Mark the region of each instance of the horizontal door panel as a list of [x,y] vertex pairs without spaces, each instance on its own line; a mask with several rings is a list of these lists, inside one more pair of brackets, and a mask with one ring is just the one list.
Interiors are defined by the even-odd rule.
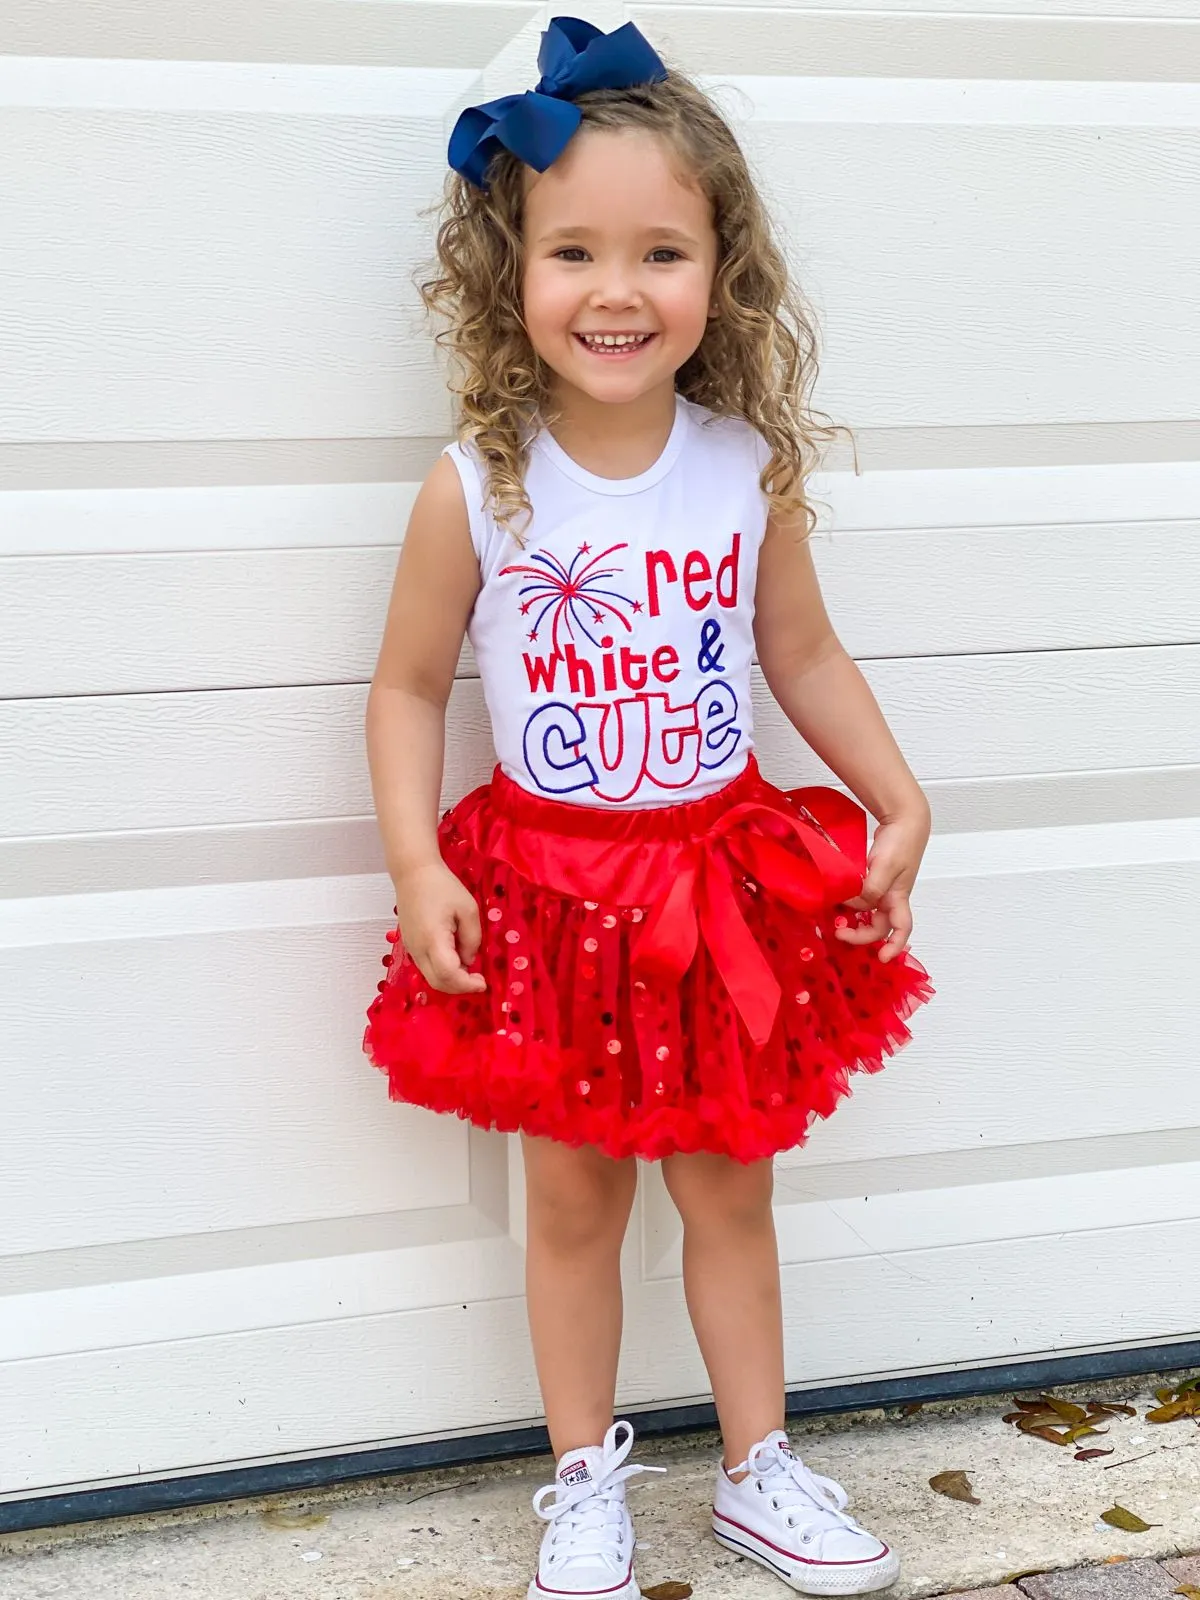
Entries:
[[[10,559],[0,562],[7,625],[0,643],[0,697],[84,695],[345,682],[369,678],[374,668],[395,566],[394,548],[366,547]],[[830,614],[847,649],[858,657],[1052,650],[1196,642],[1200,637],[1200,520],[1172,523],[856,531],[817,536],[812,549]],[[460,669],[468,676],[477,670],[468,646]]]
[[[20,773],[20,783],[0,798],[0,834],[14,837],[131,828],[172,828],[367,814],[371,808],[363,738],[364,687],[341,686],[0,702],[0,766]],[[1190,764],[1200,759],[1200,645],[1163,648],[915,659],[870,662],[866,672],[918,776],[927,780]],[[445,795],[455,799],[486,777],[493,762],[487,716],[478,679],[457,682],[449,711]],[[816,781],[824,770],[786,721],[756,671],[754,692],[758,747],[765,767],[778,782]]]
[[988,80],[1079,80],[1091,83],[1187,80],[1194,74],[1194,50],[1185,30],[1161,13],[1135,20],[1136,11],[1107,21],[1100,7],[1088,20],[1061,15],[1020,16],[1018,4],[1003,16],[947,14],[945,8],[928,7],[922,17],[893,6],[869,16],[832,4],[818,16],[809,6],[786,4],[731,10],[727,4],[686,5],[668,3],[634,3],[630,14],[655,42],[697,73],[766,75],[796,65],[807,79],[818,76]]
[[[471,1197],[464,1125],[388,1104],[386,1079],[360,1054],[366,1007],[374,991],[391,903],[386,886],[360,879],[372,916],[332,918],[317,905],[302,924],[289,896],[256,913],[272,886],[245,886],[245,892],[162,890],[126,897],[118,910],[96,896],[78,910],[50,901],[6,903],[0,952],[0,1058],[5,1064],[5,1114],[0,1123],[0,1252],[13,1254],[357,1215],[466,1204]],[[307,880],[308,899],[320,898],[321,880]]]
[[949,82],[903,96],[871,91],[868,80],[839,80],[814,102],[812,80],[744,78],[739,85],[755,102],[745,137],[790,239],[804,242],[800,281],[820,304],[825,352],[818,398],[829,413],[860,427],[989,425],[1183,419],[1200,415],[1200,306],[1179,294],[1200,246],[1200,220],[1186,200],[1200,176],[1200,86],[1141,85],[1141,99],[1176,96],[1175,109],[1187,127],[1122,126],[1145,118],[1144,105],[1105,105],[1107,86],[1089,83],[1047,87],[989,84],[975,112],[970,82]]
[[[0,201],[8,226],[2,287],[11,325],[0,435],[10,441],[355,438],[437,435],[449,423],[445,393],[410,282],[429,250],[428,234],[405,223],[437,196],[444,172],[444,123],[478,77],[470,68],[22,60],[0,73],[0,117],[9,160]],[[820,401],[837,417],[867,427],[1174,421],[1200,415],[1200,311],[1177,287],[1189,279],[1200,227],[1186,201],[1200,169],[1200,92],[1193,83],[990,81],[973,68],[953,78],[788,77],[733,63],[751,104],[730,103],[774,204],[827,333]],[[1139,50],[1133,33],[1124,53],[1133,77]],[[1176,55],[1160,58],[1163,76],[1179,69]],[[767,30],[812,24],[784,17]]]
[[[179,552],[273,550],[399,545],[418,486],[416,470],[379,481],[248,483],[194,486],[43,488],[0,491],[0,556],[121,555]],[[837,532],[1028,527],[1053,528],[1081,523],[1112,525],[1195,520],[1200,502],[1200,463],[1187,458],[1066,465],[917,468],[815,473],[808,488],[822,524]],[[432,464],[440,439],[424,438],[414,443],[391,441],[403,460],[419,453]]]
[[[539,1404],[520,1298],[267,1330],[200,1341],[144,1345],[123,1351],[115,1393],[111,1351],[53,1358],[0,1367],[0,1403],[7,1425],[0,1495],[108,1478],[151,1477],[188,1466],[210,1466],[491,1427],[538,1416]],[[1113,1283],[1137,1282],[1138,1293],[1123,1304],[1121,1341],[1138,1344],[1198,1335],[1195,1310],[1179,1293],[1180,1265],[1200,1251],[1200,1221],[1176,1222],[1057,1235],[1052,1213],[1036,1238],[784,1266],[788,1380],[810,1385],[958,1364],[1065,1354],[1095,1347],[1096,1330],[1111,1326]],[[675,1281],[630,1285],[619,1407],[647,1405],[704,1394],[707,1383]]]
[[[0,1182],[5,1248],[15,1253],[339,1216],[465,1203],[472,1197],[462,1128],[384,1103],[385,1084],[360,1054],[363,1012],[373,990],[391,897],[383,876],[159,890],[0,902],[3,1058],[20,1064],[8,1091]],[[860,1076],[835,1118],[815,1126],[803,1159],[806,1168],[1200,1126],[1200,1080],[1188,1070],[1195,1027],[1188,966],[1200,931],[1200,823],[1168,821],[935,836],[916,897],[918,953],[933,975],[939,999],[917,1019],[916,1040],[877,1077]],[[1171,938],[1165,940],[1145,908],[1173,904]],[[37,1132],[50,1125],[57,1133],[49,1155]],[[397,1140],[415,1152],[398,1163]]]
[[[37,64],[17,60],[18,83],[0,66],[0,209],[6,221],[0,286],[6,310],[4,387],[0,392],[0,440],[29,441],[293,439],[437,434],[449,426],[449,403],[411,281],[429,248],[426,234],[406,223],[439,192],[445,168],[444,119],[476,79],[471,70],[262,66],[154,62]],[[30,104],[33,75],[44,104]]]
[[232,0],[212,0],[200,14],[185,0],[160,0],[153,9],[128,7],[122,0],[100,0],[69,14],[48,14],[37,0],[7,0],[1,44],[6,52],[31,56],[98,58],[92,64],[99,74],[115,58],[147,60],[158,66],[183,61],[357,64],[378,69],[401,61],[408,68],[484,67],[521,27],[537,17],[538,7],[524,0],[408,0],[402,5],[377,0],[348,7],[340,0],[256,0],[251,8]]
[[[0,901],[41,896],[63,897],[179,886],[239,883],[382,873],[384,856],[373,815],[312,820],[92,833],[0,839]],[[1091,827],[1193,817],[1200,814],[1200,764],[1164,767],[1082,771],[1077,773],[928,781],[937,835],[1023,829],[1035,840],[1040,830]]]

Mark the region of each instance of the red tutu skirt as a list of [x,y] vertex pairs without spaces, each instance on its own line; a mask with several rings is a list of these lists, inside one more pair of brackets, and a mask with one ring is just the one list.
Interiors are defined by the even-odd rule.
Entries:
[[597,1147],[614,1158],[708,1151],[750,1162],[802,1144],[815,1117],[831,1114],[856,1070],[875,1072],[909,1036],[905,1019],[933,993],[923,967],[908,953],[881,964],[876,945],[850,945],[833,937],[835,908],[859,892],[866,866],[866,816],[851,799],[827,787],[784,792],[764,781],[752,759],[744,773],[715,795],[669,807],[621,812],[567,804],[526,792],[499,771],[444,818],[439,834],[444,860],[480,904],[484,941],[472,968],[488,980],[485,993],[451,997],[430,988],[391,930],[385,977],[369,1010],[364,1049],[388,1077],[391,1098],[464,1118],[479,1126]]

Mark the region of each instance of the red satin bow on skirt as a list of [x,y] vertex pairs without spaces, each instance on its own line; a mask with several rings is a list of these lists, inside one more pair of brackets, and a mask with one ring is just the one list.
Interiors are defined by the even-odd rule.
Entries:
[[[723,980],[755,1044],[761,1048],[772,1033],[781,998],[780,986],[743,917],[734,888],[734,870],[797,910],[814,916],[859,894],[866,870],[866,817],[861,807],[842,793],[822,786],[788,791],[795,815],[758,800],[732,806],[704,835],[693,842],[666,895],[654,907],[632,952],[634,972],[678,980],[692,963],[701,931]],[[786,844],[763,827],[768,821],[792,834]]]
[[546,800],[525,792],[498,771],[489,789],[478,792],[494,810],[487,849],[537,885],[577,898],[645,909],[645,923],[631,950],[633,974],[680,980],[692,963],[701,933],[752,1040],[761,1048],[769,1037],[780,1005],[780,987],[739,908],[733,879],[748,879],[809,917],[859,894],[866,869],[867,818],[855,800],[829,787],[813,786],[784,793],[765,782],[752,758],[744,772],[719,794],[660,810],[610,811]]

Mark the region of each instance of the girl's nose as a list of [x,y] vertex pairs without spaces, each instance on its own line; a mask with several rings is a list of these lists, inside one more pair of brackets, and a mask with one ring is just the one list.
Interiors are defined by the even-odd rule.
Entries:
[[609,270],[593,288],[589,301],[594,309],[638,309],[642,302],[642,294],[633,276],[620,271]]

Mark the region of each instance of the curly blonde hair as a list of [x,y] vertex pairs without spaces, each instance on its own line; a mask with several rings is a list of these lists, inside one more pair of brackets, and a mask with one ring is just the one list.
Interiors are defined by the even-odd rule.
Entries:
[[[709,322],[701,344],[675,377],[678,393],[719,415],[741,418],[758,430],[772,450],[760,482],[773,510],[789,515],[802,511],[810,533],[816,517],[805,496],[805,483],[826,441],[839,431],[808,403],[817,370],[817,334],[808,307],[789,281],[786,265],[739,143],[714,102],[686,77],[673,72],[660,84],[590,92],[577,99],[583,130],[650,131],[678,155],[710,202],[719,245],[713,295],[718,314]],[[508,528],[532,514],[522,475],[528,439],[536,425],[553,422],[551,372],[532,347],[522,319],[523,213],[527,174],[518,158],[502,150],[489,167],[486,193],[455,172],[447,178],[437,239],[438,271],[419,285],[426,310],[447,320],[436,340],[451,354],[459,438],[475,446],[487,470],[489,498],[498,524]]]

